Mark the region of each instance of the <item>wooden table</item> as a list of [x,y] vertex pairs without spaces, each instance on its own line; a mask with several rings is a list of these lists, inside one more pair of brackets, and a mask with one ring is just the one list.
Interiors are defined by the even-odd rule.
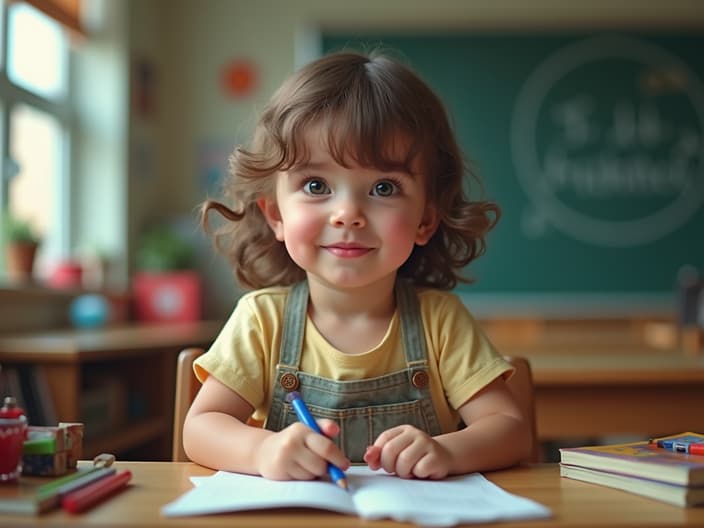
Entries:
[[704,355],[688,353],[679,347],[671,323],[655,323],[647,319],[620,319],[544,320],[526,319],[486,321],[483,327],[502,354],[526,357],[531,363],[535,389],[537,431],[540,441],[553,441],[557,444],[567,439],[611,435],[633,435],[641,438],[689,431],[704,432]]
[[[116,465],[121,469],[130,469],[133,473],[133,479],[129,489],[81,515],[73,516],[57,510],[38,517],[0,516],[0,526],[104,526],[121,527],[152,526],[217,526],[298,527],[302,528],[360,526],[368,528],[377,527],[408,526],[390,521],[373,522],[363,521],[356,517],[312,510],[294,509],[236,513],[207,516],[172,518],[161,517],[160,508],[191,488],[189,476],[208,475],[213,471],[191,463],[153,462],[121,462]],[[521,467],[486,474],[487,478],[508,491],[537,501],[552,509],[553,518],[548,520],[496,524],[492,525],[520,528],[533,528],[538,526],[559,527],[639,528],[643,526],[704,526],[704,508],[681,508],[613,489],[567,479],[560,478],[558,466],[552,463],[527,467]]]
[[671,434],[687,431],[704,432],[704,357],[690,357],[672,352],[613,353],[609,354],[596,352],[591,354],[537,354],[529,357],[534,376],[537,428],[540,440],[556,440],[579,436],[598,437],[609,435],[629,434],[644,437]]

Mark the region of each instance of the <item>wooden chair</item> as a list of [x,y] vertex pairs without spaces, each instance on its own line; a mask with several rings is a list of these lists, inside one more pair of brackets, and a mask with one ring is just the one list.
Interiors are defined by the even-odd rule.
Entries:
[[200,387],[200,383],[197,379],[193,371],[193,363],[197,357],[204,353],[204,349],[200,348],[187,348],[180,352],[177,359],[174,410],[173,437],[172,444],[172,461],[187,461],[189,460],[184,450],[182,440],[183,426],[187,412]]
[[[176,386],[174,412],[174,433],[172,447],[172,461],[185,461],[189,460],[183,449],[182,441],[183,425],[186,414],[200,386],[198,381],[193,372],[193,361],[205,351],[199,348],[188,348],[179,353],[177,363]],[[514,395],[525,416],[531,425],[533,441],[533,449],[531,455],[525,462],[537,462],[539,458],[536,428],[534,390],[530,362],[524,357],[505,357],[516,369],[513,376],[508,380],[507,385]]]

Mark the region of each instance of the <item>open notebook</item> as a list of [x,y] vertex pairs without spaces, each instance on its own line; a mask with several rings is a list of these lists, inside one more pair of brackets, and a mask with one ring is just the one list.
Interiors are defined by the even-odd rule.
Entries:
[[250,510],[296,507],[321,509],[371,519],[387,518],[429,526],[450,526],[461,523],[473,523],[550,517],[550,510],[534,501],[510,494],[492,483],[478,473],[436,481],[399,479],[382,471],[374,472],[365,467],[351,467],[347,472],[348,492],[327,481],[272,481],[260,477],[233,473],[219,472],[211,477],[193,477],[194,488],[161,509],[164,516],[186,516]]

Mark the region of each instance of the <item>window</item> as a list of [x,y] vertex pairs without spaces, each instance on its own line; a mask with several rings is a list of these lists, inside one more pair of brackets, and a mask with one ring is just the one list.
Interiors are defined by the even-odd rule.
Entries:
[[68,245],[69,208],[68,189],[70,131],[69,66],[70,51],[67,32],[60,24],[34,7],[23,2],[3,2],[1,11],[3,32],[0,50],[0,157],[0,212],[28,220],[42,239],[39,263],[60,257]]
[[67,62],[67,43],[63,29],[54,21],[27,4],[16,3],[8,5],[8,47],[7,73],[11,82],[44,97],[56,100],[66,96]]

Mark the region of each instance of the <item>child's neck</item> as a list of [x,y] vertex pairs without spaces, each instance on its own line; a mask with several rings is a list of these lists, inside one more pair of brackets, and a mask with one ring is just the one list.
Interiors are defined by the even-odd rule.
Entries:
[[309,280],[310,296],[308,314],[322,336],[333,346],[344,353],[357,354],[365,352],[377,346],[386,334],[395,309],[394,285],[392,280],[355,289],[338,289]]

